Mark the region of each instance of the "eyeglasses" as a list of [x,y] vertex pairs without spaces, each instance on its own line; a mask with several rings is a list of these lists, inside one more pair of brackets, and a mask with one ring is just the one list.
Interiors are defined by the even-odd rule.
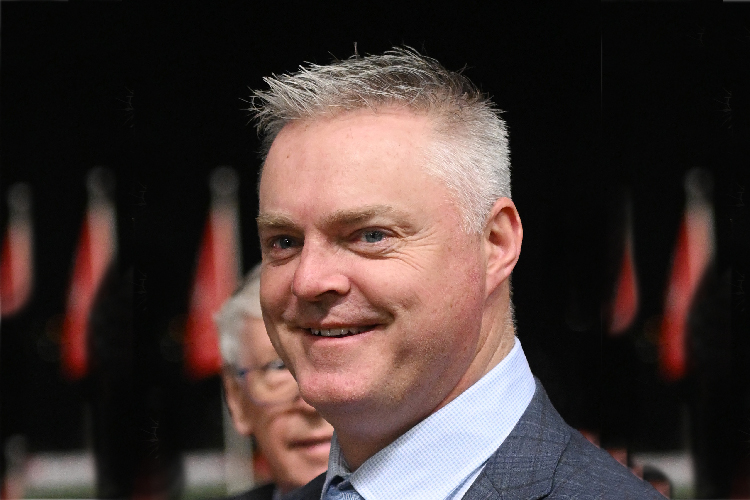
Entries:
[[281,359],[276,359],[265,364],[256,367],[242,368],[234,368],[234,375],[244,383],[248,394],[254,403],[262,405],[278,404],[292,401],[298,397],[299,393],[297,382]]

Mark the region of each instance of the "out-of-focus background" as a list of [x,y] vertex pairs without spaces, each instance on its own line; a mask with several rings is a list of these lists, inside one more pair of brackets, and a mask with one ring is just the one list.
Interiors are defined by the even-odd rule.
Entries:
[[211,314],[259,257],[255,225],[258,140],[243,109],[250,88],[263,87],[262,76],[294,70],[302,61],[324,63],[358,53],[379,53],[395,45],[407,44],[466,74],[495,99],[510,127],[514,194],[525,228],[523,254],[513,278],[519,337],[536,374],[567,421],[643,475],[658,470],[672,482],[675,498],[750,498],[750,326],[748,320],[750,133],[750,10],[743,4],[611,3],[589,6],[488,7],[464,3],[449,12],[437,6],[273,3],[216,1],[157,7],[115,2],[3,2],[0,6],[0,226],[3,244],[0,265],[0,422],[3,498],[207,498],[252,485],[244,445],[226,429]]

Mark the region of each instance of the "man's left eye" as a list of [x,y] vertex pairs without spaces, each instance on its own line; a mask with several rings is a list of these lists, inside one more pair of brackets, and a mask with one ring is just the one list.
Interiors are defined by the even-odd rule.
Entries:
[[362,236],[365,242],[370,243],[376,243],[382,241],[386,235],[382,231],[376,230],[370,230],[364,232]]

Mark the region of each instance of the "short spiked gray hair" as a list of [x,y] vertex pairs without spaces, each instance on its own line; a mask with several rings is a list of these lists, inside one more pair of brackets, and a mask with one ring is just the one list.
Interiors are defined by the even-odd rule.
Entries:
[[492,207],[499,197],[510,197],[510,166],[507,127],[498,110],[487,95],[483,93],[462,73],[447,70],[436,60],[422,55],[412,48],[393,48],[381,55],[353,56],[327,65],[307,64],[294,73],[264,78],[270,89],[252,93],[249,110],[263,139],[263,158],[267,155],[273,141],[284,126],[292,121],[331,117],[347,112],[362,109],[376,110],[388,107],[400,107],[431,117],[436,137],[427,154],[427,170],[441,179],[456,198],[462,213],[464,227],[467,232],[481,232]]

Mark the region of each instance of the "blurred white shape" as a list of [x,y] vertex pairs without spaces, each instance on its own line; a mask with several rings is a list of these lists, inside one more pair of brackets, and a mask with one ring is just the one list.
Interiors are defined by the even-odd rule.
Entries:
[[89,485],[93,486],[95,478],[94,462],[92,454],[84,452],[50,453],[31,455],[27,463],[26,468],[27,488],[38,490],[56,490],[74,488]]
[[215,485],[224,484],[225,476],[225,458],[223,453],[219,452],[202,452],[200,453],[189,453],[184,455],[183,461],[185,477],[185,484],[187,489],[194,488],[200,488]]
[[632,459],[635,464],[643,466],[648,465],[654,466],[666,475],[670,480],[673,486],[672,490],[692,491],[694,488],[694,468],[692,454],[685,452],[672,452],[670,453],[638,453],[632,454]]
[[[25,483],[27,491],[40,492],[47,494],[57,491],[89,489],[93,491],[95,482],[95,470],[93,454],[83,451],[78,452],[54,452],[30,455],[25,465]],[[184,454],[183,460],[185,479],[185,485],[188,490],[192,488],[220,487],[225,484],[225,458],[223,453],[218,452],[200,452]]]

